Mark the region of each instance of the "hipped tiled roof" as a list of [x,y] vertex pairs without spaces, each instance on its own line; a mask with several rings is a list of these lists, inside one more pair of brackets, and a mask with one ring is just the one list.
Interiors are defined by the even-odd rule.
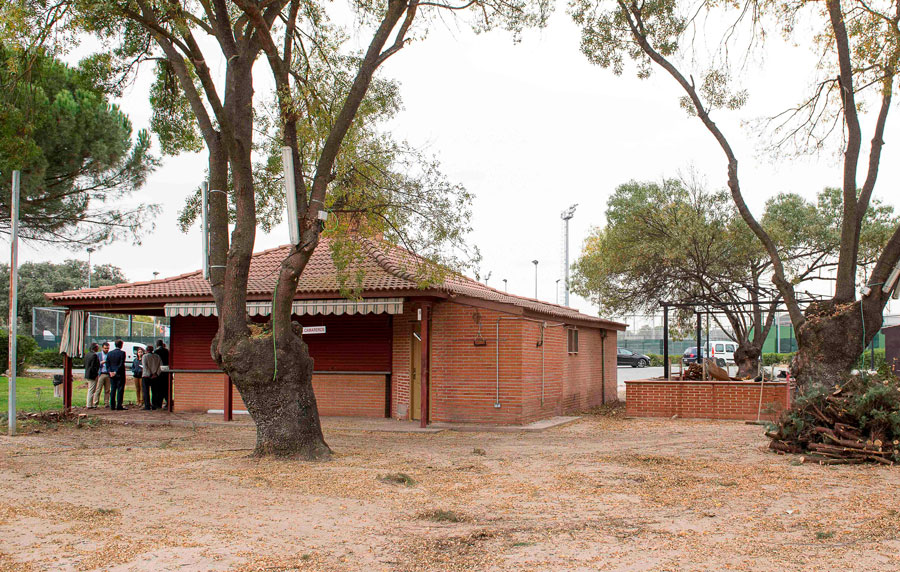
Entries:
[[[362,270],[360,289],[363,293],[381,293],[419,291],[424,295],[437,293],[454,297],[463,296],[486,301],[510,305],[558,318],[601,323],[611,328],[625,330],[625,325],[580,313],[574,309],[502,292],[458,274],[447,274],[442,281],[423,290],[415,276],[418,259],[407,251],[391,245],[364,240],[363,254],[355,267]],[[168,278],[45,294],[55,305],[66,306],[92,305],[96,303],[119,303],[131,300],[187,301],[212,300],[211,290],[200,270]],[[340,288],[337,269],[332,259],[329,239],[323,238],[299,279],[297,293],[303,295],[328,295],[339,298]],[[271,298],[277,279],[279,268],[291,246],[282,246],[254,254],[251,262],[248,285],[248,298]]]

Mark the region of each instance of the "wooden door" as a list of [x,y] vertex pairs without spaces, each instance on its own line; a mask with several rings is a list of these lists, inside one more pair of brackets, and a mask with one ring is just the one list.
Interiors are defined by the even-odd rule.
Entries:
[[410,361],[411,367],[410,377],[411,381],[410,394],[410,418],[413,420],[420,420],[421,414],[421,325],[415,322],[411,336],[411,357]]

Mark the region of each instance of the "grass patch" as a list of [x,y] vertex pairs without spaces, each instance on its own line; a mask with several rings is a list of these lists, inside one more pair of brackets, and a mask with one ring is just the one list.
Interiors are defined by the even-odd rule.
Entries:
[[472,452],[472,454],[479,456],[484,456],[486,455],[486,451],[484,449],[478,448],[474,448]]
[[524,547],[533,546],[537,543],[525,541],[518,541],[520,542],[516,542],[511,545],[513,547]]
[[[43,411],[61,409],[63,405],[63,397],[54,397],[54,393],[52,380],[47,378],[16,377],[16,411]],[[74,407],[83,407],[86,402],[87,390],[85,382],[75,380],[73,387],[72,403]],[[0,411],[8,411],[9,390],[7,377],[0,377]],[[136,403],[136,395],[133,379],[129,376],[126,380],[126,384],[123,401],[127,404]]]
[[409,487],[414,487],[417,483],[412,477],[404,473],[388,473],[390,474],[380,475],[377,480],[388,484],[401,485]]
[[819,540],[823,540],[833,538],[835,534],[833,531],[820,531],[816,533],[816,538]]
[[120,511],[118,509],[102,508],[96,508],[96,512],[101,515],[107,516],[111,516],[118,515]]
[[440,509],[434,509],[425,512],[419,515],[420,519],[433,521],[434,522],[447,522],[456,523],[463,522],[467,519],[455,511]]

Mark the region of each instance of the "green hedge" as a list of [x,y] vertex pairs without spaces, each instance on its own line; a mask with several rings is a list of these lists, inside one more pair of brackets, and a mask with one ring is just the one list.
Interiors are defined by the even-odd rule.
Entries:
[[[872,368],[871,359],[871,350],[866,351],[857,365],[857,369],[863,369],[863,357],[865,361],[865,369],[873,369],[877,370],[881,368],[885,365],[885,352],[884,348],[877,348],[875,351],[875,364]],[[764,353],[762,356],[762,362],[764,367],[768,367],[780,365],[790,365],[792,359],[795,353]],[[650,367],[663,367],[663,356],[659,354],[652,354],[646,354],[650,359]],[[677,364],[681,358],[681,354],[673,354],[669,356],[671,364]]]
[[[661,367],[664,365],[663,356],[659,354],[647,354],[650,359],[650,367]],[[677,364],[681,356],[680,354],[670,354],[669,358],[670,364]]]
[[[33,355],[38,348],[37,343],[31,336],[18,335],[16,344],[17,348],[17,372],[24,372],[26,365],[30,363]],[[6,372],[9,367],[9,336],[8,331],[0,330],[0,344],[2,344],[2,355],[0,355],[0,372]]]

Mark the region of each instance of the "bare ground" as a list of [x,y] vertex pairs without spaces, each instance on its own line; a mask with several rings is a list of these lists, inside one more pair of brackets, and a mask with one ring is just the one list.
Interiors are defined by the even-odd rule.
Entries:
[[[717,570],[900,570],[900,472],[889,467],[799,465],[796,458],[767,453],[761,427],[741,423],[679,420],[625,420],[619,416],[590,415],[572,425],[532,434],[472,433],[405,434],[364,431],[351,420],[326,420],[326,438],[337,454],[328,464],[248,458],[255,432],[248,426],[191,428],[106,424],[78,429],[70,425],[40,426],[40,432],[0,440],[0,570],[186,570],[489,571],[602,570],[632,571]],[[416,481],[412,485],[390,482],[401,472]]]

